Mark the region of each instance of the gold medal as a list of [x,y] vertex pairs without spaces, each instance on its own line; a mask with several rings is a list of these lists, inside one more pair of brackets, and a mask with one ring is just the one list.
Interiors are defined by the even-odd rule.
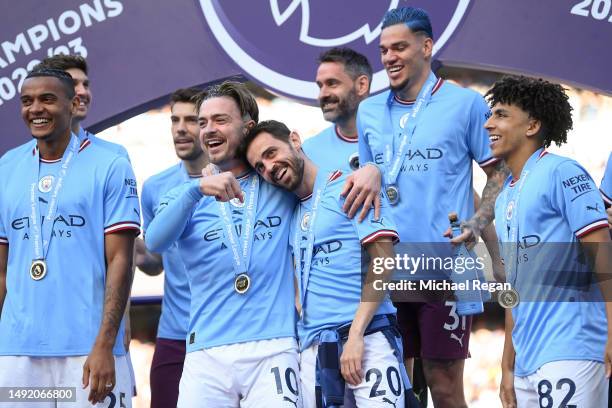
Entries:
[[234,286],[237,293],[242,294],[246,293],[250,287],[250,279],[247,273],[242,273],[235,278]]
[[38,259],[33,261],[30,269],[30,275],[33,280],[38,281],[44,278],[47,272],[47,266],[45,261],[41,259]]

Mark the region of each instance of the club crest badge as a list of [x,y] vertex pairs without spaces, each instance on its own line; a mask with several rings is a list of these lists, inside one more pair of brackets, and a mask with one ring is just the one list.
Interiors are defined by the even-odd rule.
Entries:
[[51,191],[54,179],[54,176],[50,175],[48,175],[43,177],[39,180],[38,187],[39,191],[42,193],[47,193]]
[[509,202],[506,209],[506,218],[509,222],[512,218],[514,209],[514,200],[513,200]]

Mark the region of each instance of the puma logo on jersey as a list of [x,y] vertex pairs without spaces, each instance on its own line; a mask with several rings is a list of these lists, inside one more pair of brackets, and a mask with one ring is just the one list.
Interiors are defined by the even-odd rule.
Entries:
[[596,212],[599,213],[601,212],[599,207],[599,203],[596,203],[594,207],[587,205],[586,208],[587,210],[591,210]]
[[298,398],[297,397],[295,401],[294,401],[289,398],[290,397],[284,396],[283,397],[283,401],[287,401],[291,403],[297,408],[297,402]]
[[465,335],[465,333],[462,334],[461,337],[456,336],[454,333],[451,333],[450,336],[450,338],[455,340],[459,342],[460,346],[463,347],[463,345],[462,340]]
[[393,406],[394,407],[396,407],[397,398],[395,401],[391,401],[391,400],[385,397],[381,399],[383,400],[382,401],[387,403]]

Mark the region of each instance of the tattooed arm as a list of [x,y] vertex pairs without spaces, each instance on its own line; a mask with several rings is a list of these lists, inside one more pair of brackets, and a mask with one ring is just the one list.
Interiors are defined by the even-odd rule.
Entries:
[[451,243],[458,243],[465,242],[473,246],[477,242],[482,230],[494,220],[494,213],[495,201],[509,173],[508,169],[501,160],[493,165],[484,167],[483,170],[487,176],[487,182],[482,192],[480,206],[477,210],[472,218],[462,224],[462,234],[452,239]]
[[90,386],[89,401],[93,403],[102,402],[107,394],[111,392],[115,384],[115,372],[113,350],[119,328],[129,296],[132,274],[131,270],[134,241],[135,237],[133,231],[125,231],[105,235],[105,255],[107,268],[105,293],[102,322],[92,350],[83,366],[83,388]]

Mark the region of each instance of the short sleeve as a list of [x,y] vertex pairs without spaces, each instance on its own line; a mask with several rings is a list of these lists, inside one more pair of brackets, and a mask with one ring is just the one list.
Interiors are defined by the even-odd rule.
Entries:
[[384,237],[391,238],[394,243],[399,241],[399,237],[396,226],[393,220],[387,199],[384,195],[381,198],[381,214],[378,220],[374,220],[374,208],[370,209],[365,219],[361,222],[358,221],[356,215],[352,220],[353,225],[358,235],[360,241],[363,246]]
[[469,122],[465,135],[467,144],[472,158],[478,163],[480,167],[485,167],[495,163],[499,160],[494,158],[489,145],[490,143],[488,133],[484,126],[491,113],[489,108],[484,99],[479,94],[474,96],[469,113]]
[[594,182],[586,170],[574,161],[568,160],[558,165],[554,172],[552,202],[553,208],[559,210],[570,226],[576,237],[580,238],[599,228],[607,228],[608,226],[604,205]]
[[104,230],[105,234],[113,233],[125,230],[132,230],[137,233],[140,231],[140,212],[136,180],[131,166],[127,160],[122,157],[118,157],[111,163],[104,188],[104,196],[103,200],[104,210]]
[[612,153],[610,153],[607,164],[602,181],[600,187],[600,191],[603,199],[607,206],[612,206]]

